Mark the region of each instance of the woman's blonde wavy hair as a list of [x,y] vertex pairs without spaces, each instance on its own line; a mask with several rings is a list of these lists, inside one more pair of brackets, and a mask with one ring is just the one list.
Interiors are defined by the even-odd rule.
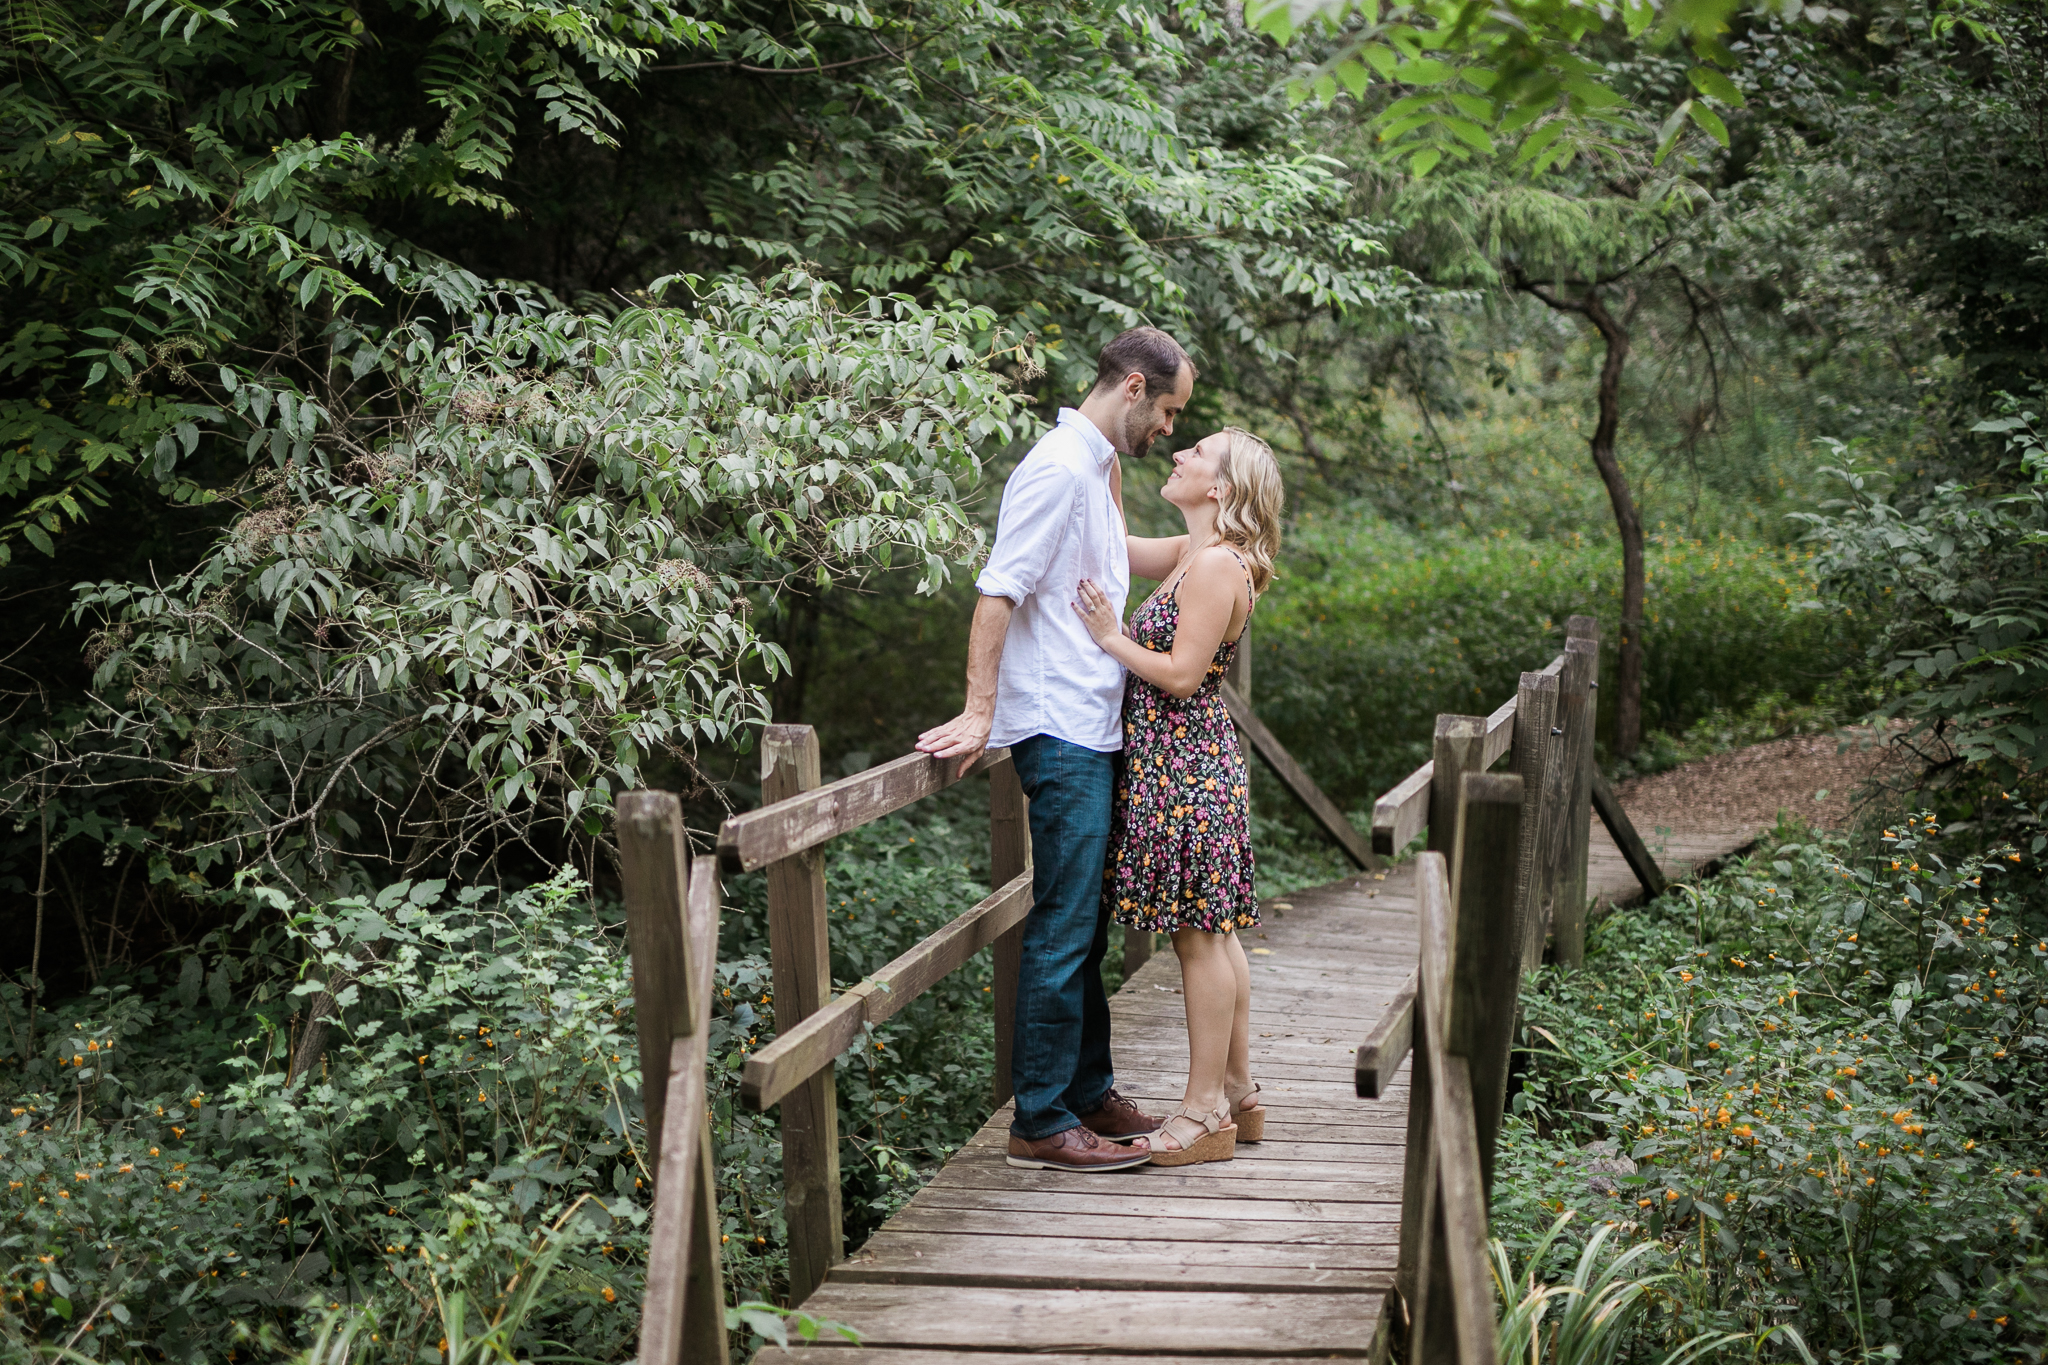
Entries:
[[1218,479],[1223,485],[1216,526],[1219,540],[1239,550],[1250,569],[1254,593],[1262,593],[1274,577],[1274,564],[1280,544],[1284,491],[1281,474],[1273,451],[1265,441],[1240,428],[1226,427],[1219,433],[1229,438],[1218,464]]

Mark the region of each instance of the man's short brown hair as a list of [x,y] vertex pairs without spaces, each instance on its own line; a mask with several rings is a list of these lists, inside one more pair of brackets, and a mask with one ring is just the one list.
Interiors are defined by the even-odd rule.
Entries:
[[1167,333],[1155,327],[1141,326],[1126,330],[1111,340],[1099,354],[1095,390],[1118,386],[1131,373],[1139,373],[1145,378],[1147,398],[1175,387],[1182,367],[1186,368],[1191,379],[1197,377],[1195,366],[1179,343]]

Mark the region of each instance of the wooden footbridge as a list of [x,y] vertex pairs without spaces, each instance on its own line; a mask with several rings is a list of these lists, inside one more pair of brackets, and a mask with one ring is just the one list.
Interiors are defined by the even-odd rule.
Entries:
[[[1013,1169],[1004,1162],[1017,933],[1031,898],[1024,799],[1006,752],[988,754],[993,893],[870,979],[832,994],[821,847],[832,838],[950,785],[942,766],[917,754],[826,786],[808,727],[771,726],[763,746],[764,806],[725,825],[717,858],[689,858],[674,797],[645,791],[621,800],[620,827],[651,1150],[658,1160],[655,1222],[642,1324],[641,1365],[722,1365],[728,1358],[703,1078],[720,869],[768,868],[777,1040],[746,1061],[746,1102],[781,1107],[793,1304],[858,1330],[863,1349],[823,1342],[796,1349],[797,1365],[993,1365],[999,1355],[1154,1365],[1201,1356],[1257,1361],[1322,1357],[1493,1362],[1497,1304],[1486,1253],[1486,1197],[1513,1041],[1520,974],[1545,951],[1576,961],[1590,900],[1661,888],[1663,877],[1592,766],[1598,641],[1591,618],[1572,618],[1564,651],[1489,717],[1439,716],[1432,761],[1379,800],[1368,845],[1254,717],[1239,686],[1225,694],[1246,738],[1359,866],[1349,879],[1265,902],[1264,923],[1245,937],[1252,970],[1253,1067],[1269,1111],[1266,1139],[1224,1163],[1091,1175]],[[996,954],[997,1081],[990,1120],[864,1247],[842,1246],[832,1061],[876,1023],[991,944]],[[1135,934],[1126,940],[1127,981],[1112,1002],[1118,1087],[1154,1112],[1178,1103],[1187,1052],[1177,962]],[[1380,861],[1427,833],[1426,852],[1388,867]],[[1614,839],[1595,839],[1595,808]]]

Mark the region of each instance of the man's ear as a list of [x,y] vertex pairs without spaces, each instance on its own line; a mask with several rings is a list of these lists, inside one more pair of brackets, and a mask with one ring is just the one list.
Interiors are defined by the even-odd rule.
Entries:
[[1146,396],[1148,382],[1142,373],[1134,371],[1126,376],[1122,387],[1128,401],[1135,405],[1142,403]]

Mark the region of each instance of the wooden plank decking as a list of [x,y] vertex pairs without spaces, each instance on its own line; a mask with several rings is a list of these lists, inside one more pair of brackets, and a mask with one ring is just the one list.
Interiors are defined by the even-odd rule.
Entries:
[[[1241,1362],[1370,1356],[1397,1255],[1408,1087],[1405,1064],[1381,1100],[1353,1094],[1354,1049],[1417,961],[1411,862],[1268,901],[1263,926],[1244,935],[1252,967],[1254,1071],[1269,1109],[1266,1141],[1242,1146],[1233,1162],[1087,1176],[1013,1169],[1002,1160],[1011,1109],[1005,1105],[899,1214],[827,1276],[804,1310],[860,1329],[865,1365],[993,1365],[997,1356],[1027,1354],[1053,1365],[1171,1365],[1225,1357]],[[1119,1088],[1155,1113],[1177,1104],[1187,1061],[1178,967],[1171,953],[1157,954],[1112,999]],[[1745,833],[1649,840],[1667,874],[1676,879],[1748,842]],[[1597,821],[1589,870],[1592,896],[1624,902],[1636,883]],[[853,1365],[843,1346],[824,1344],[759,1357],[793,1365]]]

